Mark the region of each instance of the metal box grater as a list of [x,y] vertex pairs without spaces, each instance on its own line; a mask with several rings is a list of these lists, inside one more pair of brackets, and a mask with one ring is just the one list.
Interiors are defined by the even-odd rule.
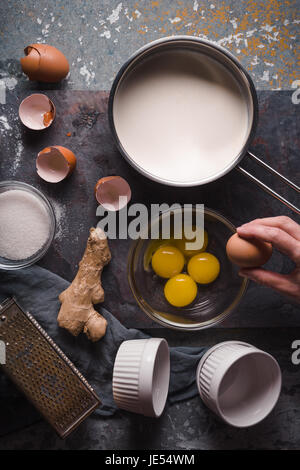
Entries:
[[100,400],[86,380],[73,364],[29,313],[25,313],[17,303],[15,299],[11,298],[4,301],[0,306],[0,339],[6,344],[6,363],[1,368],[26,396],[55,430],[61,438],[65,438],[88,416],[100,405]]

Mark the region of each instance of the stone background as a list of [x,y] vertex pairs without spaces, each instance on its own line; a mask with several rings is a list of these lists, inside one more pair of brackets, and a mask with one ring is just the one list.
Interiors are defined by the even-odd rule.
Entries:
[[297,67],[297,33],[299,21],[299,2],[295,0],[228,1],[200,0],[137,0],[128,0],[121,2],[117,0],[84,1],[78,0],[27,1],[8,0],[0,4],[1,21],[0,32],[3,46],[1,57],[5,65],[5,71],[12,74],[15,79],[16,63],[22,55],[24,47],[33,42],[48,42],[62,50],[67,56],[72,66],[68,87],[76,89],[109,89],[112,81],[119,67],[135,50],[151,40],[174,34],[188,34],[211,40],[231,50],[249,71],[259,89],[289,89],[293,81],[300,78]]

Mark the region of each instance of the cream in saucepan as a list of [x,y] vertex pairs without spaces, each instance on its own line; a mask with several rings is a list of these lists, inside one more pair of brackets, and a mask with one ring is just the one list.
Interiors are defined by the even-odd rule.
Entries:
[[191,183],[209,178],[230,166],[242,149],[246,139],[249,125],[247,102],[237,81],[229,70],[215,60],[204,54],[186,49],[176,49],[159,52],[149,57],[138,64],[123,78],[116,92],[113,109],[113,116],[117,135],[123,147],[133,162],[154,177],[181,184]]

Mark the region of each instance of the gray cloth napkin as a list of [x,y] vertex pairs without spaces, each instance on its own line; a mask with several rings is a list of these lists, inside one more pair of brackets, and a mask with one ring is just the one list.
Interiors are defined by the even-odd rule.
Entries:
[[[12,271],[0,271],[0,303],[6,298],[14,296],[25,311],[29,311],[86,378],[100,397],[102,404],[94,413],[103,416],[111,416],[116,410],[112,394],[112,375],[114,360],[120,344],[125,340],[144,338],[149,337],[139,330],[126,328],[111,314],[103,307],[97,306],[98,311],[105,317],[108,323],[106,335],[98,342],[92,343],[82,334],[76,338],[57,325],[57,316],[60,306],[58,295],[69,286],[69,282],[53,273],[38,266],[33,266],[22,270]],[[207,348],[172,347],[170,351],[171,361],[171,374],[168,401],[172,403],[191,398],[198,394],[195,379],[197,364]],[[37,420],[38,416],[36,412],[15,388],[4,374],[0,371],[0,435],[22,427]]]

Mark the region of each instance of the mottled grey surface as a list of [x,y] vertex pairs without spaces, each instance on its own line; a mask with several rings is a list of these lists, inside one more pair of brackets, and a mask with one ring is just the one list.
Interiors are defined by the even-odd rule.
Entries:
[[[0,122],[1,148],[4,157],[0,162],[0,179],[13,179],[25,181],[42,190],[50,199],[54,206],[58,223],[58,230],[54,244],[41,262],[42,265],[69,280],[73,278],[85,247],[89,228],[100,220],[96,216],[97,203],[94,196],[94,186],[97,180],[103,176],[117,174],[127,178],[132,188],[132,203],[141,202],[149,207],[150,203],[202,203],[224,215],[235,225],[257,218],[282,214],[291,215],[291,211],[257,187],[235,170],[220,180],[203,187],[189,188],[170,188],[151,181],[140,175],[127,164],[116,149],[109,129],[107,117],[107,92],[52,90],[47,92],[57,106],[57,116],[51,128],[40,133],[30,132],[21,125],[17,113],[18,103],[27,93],[20,86],[7,94],[7,104],[2,106],[0,115],[5,116],[7,129]],[[266,161],[295,181],[300,179],[298,130],[300,117],[297,106],[291,103],[289,91],[259,91],[260,115],[259,125],[251,148]],[[251,284],[247,293],[233,316],[227,319],[222,327],[300,326],[299,308],[290,304],[285,298],[266,288]],[[130,291],[127,279],[127,256],[132,240],[110,240],[113,257],[112,262],[105,268],[103,276],[106,293],[105,307],[127,326],[146,328],[155,325],[138,307]],[[35,159],[38,151],[50,144],[60,144],[71,148],[77,156],[78,164],[75,172],[69,179],[57,185],[48,184],[42,181],[35,172]],[[299,205],[299,196],[260,168],[245,159],[241,165],[252,170],[254,174],[290,198],[293,203]],[[268,265],[273,269],[286,273],[292,264],[283,256],[276,252]],[[66,136],[71,131],[71,137]]]
[[[210,1],[92,1],[63,1],[29,0],[22,2],[13,0],[0,3],[0,36],[1,44],[0,77],[7,87],[7,104],[0,105],[0,178],[14,178],[32,183],[44,191],[55,205],[59,228],[55,242],[42,264],[70,280],[73,276],[86,240],[88,227],[95,222],[95,203],[92,190],[96,179],[106,174],[121,173],[132,183],[133,199],[149,202],[201,202],[221,212],[236,224],[255,217],[291,213],[234,171],[220,181],[193,191],[171,189],[153,184],[136,174],[120,157],[112,142],[107,125],[106,112],[107,93],[71,93],[71,89],[108,90],[115,73],[128,55],[150,40],[170,34],[190,34],[211,39],[230,49],[248,69],[258,88],[266,90],[282,88],[287,92],[260,92],[260,124],[252,147],[267,161],[288,176],[299,179],[299,114],[297,106],[291,103],[291,86],[299,76],[299,68],[296,64],[296,32],[299,21],[299,8],[297,0],[285,3],[275,0],[258,2]],[[171,345],[204,345],[232,339],[248,341],[272,353],[279,361],[283,371],[283,392],[276,408],[264,422],[248,430],[236,430],[223,424],[196,399],[169,407],[161,418],[156,421],[120,412],[112,419],[90,418],[64,442],[58,439],[46,423],[41,421],[21,431],[0,438],[0,449],[234,449],[239,448],[300,449],[300,406],[299,367],[291,364],[291,342],[300,338],[298,310],[282,297],[264,288],[252,286],[237,312],[223,326],[235,327],[209,330],[188,335],[154,328],[149,332],[154,336],[165,336]],[[16,111],[21,98],[38,88],[23,76],[18,60],[25,46],[32,42],[47,42],[61,48],[71,63],[71,76],[59,85],[44,86],[58,106],[58,117],[51,128],[35,137],[20,126]],[[123,321],[146,327],[153,326],[137,308],[131,295],[125,277],[128,242],[112,242],[112,251],[117,254],[103,276],[107,291],[106,306]],[[64,144],[74,150],[78,157],[78,170],[69,180],[55,188],[45,184],[34,174],[35,155],[44,145]],[[16,409],[26,418],[29,408],[15,394],[7,405]],[[273,260],[278,269],[288,270],[288,262],[278,255]],[[264,181],[275,183],[279,191],[285,191],[284,186],[266,175]],[[256,167],[256,175],[263,176],[261,169]],[[296,203],[295,195],[287,191],[290,198]]]
[[[12,129],[6,130],[5,137],[2,141],[2,154],[6,157],[0,161],[1,178],[15,178],[30,182],[44,191],[55,205],[59,226],[57,238],[41,264],[70,279],[74,276],[86,240],[88,227],[96,222],[93,189],[95,178],[116,172],[125,176],[132,184],[134,200],[170,202],[174,200],[203,202],[225,214],[236,224],[254,217],[290,212],[238,174],[233,173],[217,183],[194,191],[170,190],[142,179],[120,157],[112,144],[107,125],[105,113],[107,93],[71,93],[64,91],[51,91],[51,95],[58,105],[58,118],[52,128],[33,139],[32,134],[20,128],[16,115],[15,97],[7,109],[8,122]],[[101,419],[92,417],[64,442],[60,441],[44,422],[40,422],[15,433],[0,438],[0,449],[26,448],[117,449],[155,448],[169,449],[280,448],[298,448],[300,425],[299,400],[300,396],[299,379],[299,366],[293,366],[290,359],[292,341],[300,337],[300,328],[284,329],[283,326],[299,326],[299,309],[272,291],[252,285],[238,310],[223,326],[236,326],[234,330],[224,328],[188,334],[151,329],[152,336],[166,336],[172,345],[208,345],[222,340],[235,339],[246,340],[274,354],[279,360],[283,370],[283,392],[279,403],[270,417],[253,429],[238,431],[221,423],[203,406],[198,398],[168,408],[161,419],[155,421],[121,412],[111,419]],[[296,159],[299,143],[293,137],[296,131],[296,115],[290,103],[288,93],[278,92],[274,95],[267,92],[260,92],[260,100],[263,110],[260,128],[255,146],[266,155],[266,159],[290,176],[299,174],[299,166]],[[107,295],[105,304],[123,323],[141,327],[154,326],[137,307],[130,293],[126,279],[126,261],[129,241],[112,241],[111,245],[114,259],[103,275]],[[55,187],[41,182],[33,172],[36,151],[57,139],[61,143],[72,147],[79,158],[78,170],[66,183]],[[6,404],[22,413],[22,423],[26,422],[26,416],[32,416],[30,409],[17,394]],[[285,270],[289,267],[287,260],[276,254],[273,261],[276,268]],[[257,329],[240,330],[241,325],[261,327]],[[286,157],[284,165],[278,146]],[[16,155],[19,145],[23,145],[20,155]],[[64,136],[69,130],[73,133],[71,138]],[[15,96],[19,99],[24,95],[21,91]],[[281,326],[267,329],[261,326]]]
[[[189,344],[205,344],[232,339],[247,341],[272,353],[279,362],[283,372],[283,387],[280,399],[274,410],[262,423],[247,429],[235,429],[224,424],[204,406],[198,397],[190,401],[168,406],[160,419],[143,418],[126,412],[118,412],[113,418],[105,419],[91,416],[69,437],[64,441],[58,439],[47,424],[41,421],[20,431],[0,437],[0,449],[147,449],[274,449],[300,449],[300,407],[299,367],[291,364],[291,343],[296,337],[300,338],[300,328],[273,330],[268,329],[226,330],[205,331],[200,335],[190,334]],[[180,334],[160,329],[150,334],[166,337],[171,345],[185,344],[186,338]],[[26,413],[26,409],[19,407],[20,413]],[[18,407],[18,401],[12,401],[13,406]]]

